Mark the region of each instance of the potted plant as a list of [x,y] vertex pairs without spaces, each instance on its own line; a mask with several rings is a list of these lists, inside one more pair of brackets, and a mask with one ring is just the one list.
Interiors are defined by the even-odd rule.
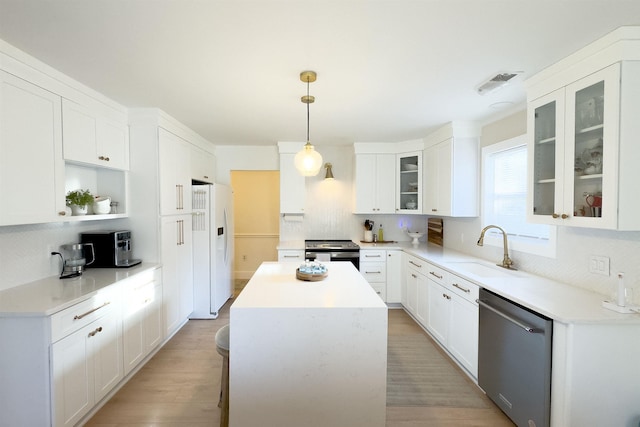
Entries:
[[85,215],[87,212],[89,204],[93,203],[94,197],[89,190],[83,190],[79,189],[67,193],[66,198],[67,205],[71,207],[73,215]]

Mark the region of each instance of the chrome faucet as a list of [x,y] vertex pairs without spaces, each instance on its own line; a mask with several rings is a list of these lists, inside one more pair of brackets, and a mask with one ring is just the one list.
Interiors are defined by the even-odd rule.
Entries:
[[483,246],[484,235],[487,230],[491,228],[495,228],[501,231],[503,235],[503,243],[504,255],[503,260],[501,264],[495,264],[503,268],[515,270],[513,266],[513,262],[510,258],[508,254],[508,248],[507,233],[501,228],[495,225],[488,225],[482,229],[481,234],[477,242],[477,246]]

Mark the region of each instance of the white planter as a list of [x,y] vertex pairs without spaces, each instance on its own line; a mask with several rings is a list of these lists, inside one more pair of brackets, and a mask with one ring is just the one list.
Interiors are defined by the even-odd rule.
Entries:
[[80,206],[71,204],[72,215],[75,216],[87,215],[88,208],[87,205]]

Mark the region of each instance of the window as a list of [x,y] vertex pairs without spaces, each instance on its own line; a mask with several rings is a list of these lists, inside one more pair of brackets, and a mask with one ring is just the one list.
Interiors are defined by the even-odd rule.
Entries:
[[[507,232],[510,249],[554,258],[556,250],[556,230],[554,226],[526,223],[527,185],[527,154],[526,135],[517,137],[482,148],[483,166],[483,204],[482,208],[483,226],[491,224],[499,226]],[[485,244],[503,247],[502,234],[497,229],[489,229],[485,235]]]

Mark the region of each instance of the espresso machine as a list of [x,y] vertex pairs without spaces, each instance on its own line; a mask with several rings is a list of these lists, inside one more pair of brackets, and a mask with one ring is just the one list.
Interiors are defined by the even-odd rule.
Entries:
[[[72,244],[67,244],[60,246],[61,250],[60,252],[52,252],[51,255],[59,255],[62,261],[62,268],[60,276],[61,279],[79,276],[82,274],[86,266],[91,265],[95,260],[95,253],[93,244],[89,243],[76,243]],[[90,261],[87,261],[87,256],[89,253],[91,257]]]

